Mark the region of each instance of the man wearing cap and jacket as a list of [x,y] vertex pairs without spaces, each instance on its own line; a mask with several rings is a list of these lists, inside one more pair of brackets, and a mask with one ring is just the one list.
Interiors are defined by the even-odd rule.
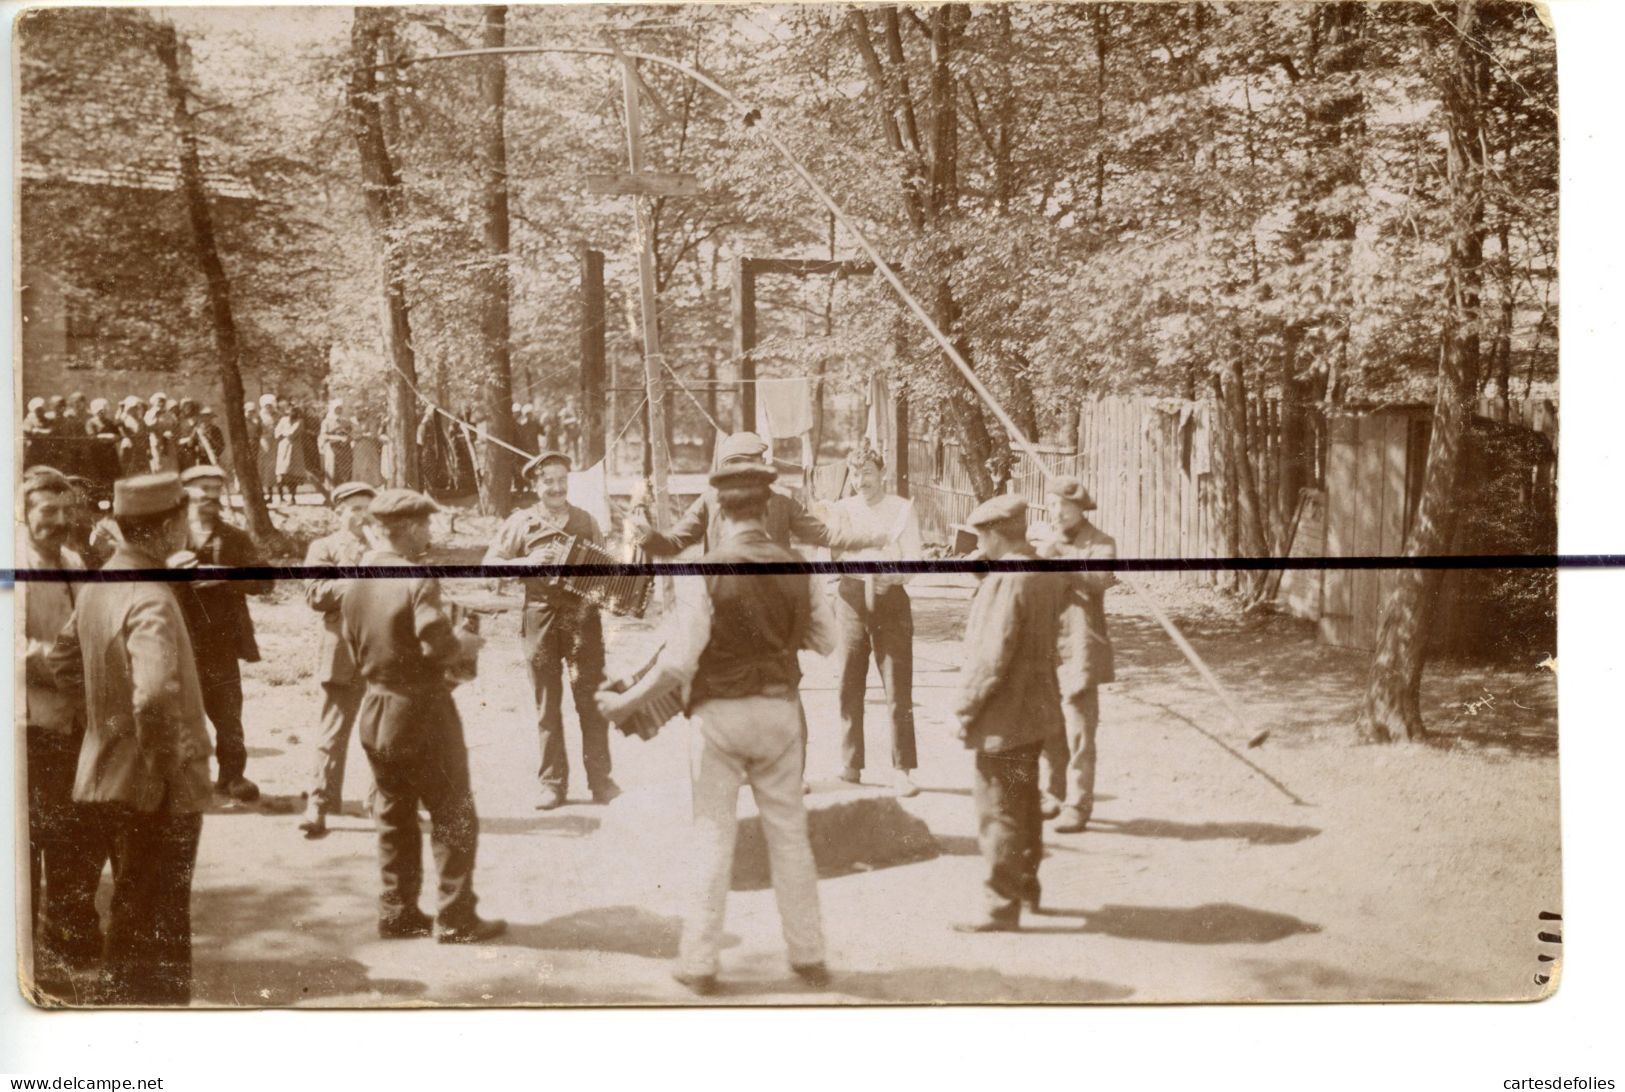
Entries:
[[834,620],[812,576],[740,572],[752,564],[794,561],[794,553],[770,541],[763,522],[774,472],[762,463],[721,466],[709,479],[719,498],[718,545],[701,560],[739,567],[726,575],[678,578],[678,607],[668,623],[665,644],[652,670],[622,693],[599,692],[601,712],[619,719],[673,682],[681,685],[690,722],[695,855],[695,871],[674,977],[697,994],[715,991],[736,838],[738,793],[742,784],[750,783],[768,845],[771,872],[792,971],[810,986],[828,985],[815,870],[802,797],[801,720],[796,693],[801,675],[797,651],[805,647],[826,656],[835,648]]
[[[48,665],[56,639],[71,618],[79,588],[71,583],[22,583],[16,588],[23,610],[26,637],[25,670],[26,772],[31,880],[30,893],[35,984],[54,992],[72,973],[92,967],[100,954],[102,935],[94,898],[108,851],[93,809],[73,802],[73,785],[84,732],[81,691],[60,688]],[[29,467],[20,485],[27,536],[20,545],[27,565],[34,569],[79,570],[86,566],[68,545],[75,490],[70,480],[52,467]]]
[[[478,838],[478,822],[469,780],[467,750],[449,674],[474,659],[482,642],[477,634],[458,630],[442,603],[439,582],[431,577],[353,580],[343,589],[339,609],[342,640],[366,688],[357,716],[358,732],[375,780],[374,815],[377,826],[381,877],[378,932],[383,939],[422,937],[434,931],[440,943],[476,943],[504,933],[505,922],[478,918],[473,878]],[[367,566],[406,566],[425,556],[431,544],[430,515],[438,508],[430,498],[410,490],[389,488],[372,499],[365,531],[371,548],[362,559]],[[428,811],[438,879],[438,913],[433,920],[418,907],[423,875],[419,803]]]
[[[322,616],[317,676],[323,691],[321,725],[315,748],[315,765],[308,793],[306,810],[299,825],[308,837],[319,837],[326,833],[326,816],[342,811],[342,793],[350,735],[366,685],[357,673],[348,648],[340,638],[340,608],[347,581],[336,575],[306,580],[303,593],[308,606]],[[364,531],[369,506],[377,491],[365,482],[349,481],[333,489],[332,503],[340,525],[338,530],[311,542],[304,560],[304,566],[354,567],[360,564],[369,547]]]
[[[569,767],[562,722],[563,664],[569,663],[571,688],[582,739],[582,760],[593,801],[607,805],[621,792],[612,778],[607,724],[593,698],[604,678],[605,653],[600,609],[595,603],[542,579],[525,579],[521,634],[537,708],[540,751],[538,810],[551,810],[567,801]],[[484,556],[484,565],[526,560],[547,537],[563,534],[602,546],[603,534],[593,516],[568,502],[570,459],[561,452],[547,450],[526,464],[524,470],[538,497],[538,504],[509,515]]]
[[[956,709],[962,741],[975,753],[974,797],[978,814],[980,848],[988,866],[985,915],[955,928],[968,933],[1017,930],[1023,908],[1037,912],[1040,896],[1038,872],[1042,851],[1039,779],[1039,753],[1063,728],[1056,664],[1059,618],[1069,588],[1066,573],[1016,571],[990,573],[976,590],[966,624],[963,685]],[[1037,557],[1026,536],[1026,503],[1014,495],[997,495],[977,507],[966,521],[977,531],[980,551],[990,561],[1031,559]]]
[[[85,736],[78,761],[73,798],[96,807],[112,845],[114,887],[103,961],[104,1003],[118,1005],[187,1005],[191,999],[192,978],[190,897],[203,811],[210,803],[209,742],[194,649],[171,583],[129,581],[87,584],[77,594],[74,617],[59,638],[49,660],[60,689],[81,688],[85,698]],[[157,569],[187,541],[186,497],[174,472],[121,479],[114,484],[113,511],[122,540],[104,571]]]
[[[885,535],[849,533],[829,526],[811,514],[797,501],[775,489],[769,497],[764,524],[769,540],[784,548],[792,548],[792,543],[850,551],[886,545],[888,540]],[[642,547],[652,557],[675,556],[696,543],[702,543],[707,551],[717,545],[717,497],[715,488],[708,488],[667,532],[656,531],[640,516],[631,516],[631,526]],[[767,443],[755,432],[738,432],[727,437],[717,446],[718,469],[744,465],[769,466]]]
[[[1066,736],[1049,740],[1044,752],[1046,771],[1044,812],[1059,819],[1053,829],[1060,833],[1084,832],[1092,814],[1096,768],[1096,738],[1099,722],[1099,686],[1114,680],[1114,648],[1109,636],[1104,606],[1104,594],[1118,582],[1111,571],[1068,573],[1070,585],[1060,623],[1059,670]],[[1085,514],[1096,507],[1080,478],[1062,475],[1051,482],[1048,499],[1053,522],[1047,532],[1040,531],[1036,543],[1040,556],[1108,560],[1116,558],[1115,539],[1092,524]]]
[[[275,586],[271,580],[218,580],[200,579],[177,584],[177,596],[191,633],[206,712],[216,734],[217,791],[241,802],[252,802],[259,797],[259,787],[245,776],[247,753],[242,718],[243,696],[239,661],[257,662],[260,658],[246,595],[268,595]],[[187,469],[180,477],[188,499],[188,548],[198,567],[264,567],[265,560],[250,535],[222,519],[225,472],[217,466],[202,464]]]

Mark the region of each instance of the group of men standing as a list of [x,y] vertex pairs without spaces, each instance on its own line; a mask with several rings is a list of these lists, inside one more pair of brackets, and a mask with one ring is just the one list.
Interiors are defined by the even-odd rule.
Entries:
[[[798,560],[791,543],[831,547],[838,559],[901,560],[922,556],[910,505],[885,491],[879,453],[856,451],[848,464],[857,491],[819,518],[776,489],[767,444],[744,432],[722,443],[710,489],[664,534],[633,515],[629,532],[656,558],[705,542],[704,560],[736,565],[725,577],[684,577],[656,667],[636,685],[606,679],[599,607],[553,583],[527,579],[520,630],[538,715],[540,808],[560,807],[569,796],[561,701],[568,668],[589,790],[597,804],[615,799],[607,731],[661,685],[678,685],[691,720],[697,865],[676,977],[700,994],[714,989],[740,785],[751,783],[762,816],[793,970],[810,984],[828,981],[804,803],[806,734],[797,651],[841,652],[842,779],[858,782],[864,769],[863,714],[869,659],[877,661],[891,721],[896,788],[906,796],[918,791],[912,701],[912,613],[904,573],[841,577],[832,602],[812,578],[749,573],[750,563]],[[120,541],[108,569],[199,566],[198,579],[177,583],[36,584],[27,588],[28,748],[38,967],[71,976],[99,963],[102,1003],[179,1004],[190,998],[190,883],[203,811],[214,794],[246,802],[259,792],[245,774],[240,661],[259,657],[244,596],[269,591],[269,583],[209,579],[207,569],[262,564],[251,538],[222,519],[223,472],[203,466],[116,482],[113,509]],[[478,917],[472,877],[479,833],[454,687],[470,675],[480,641],[444,602],[434,579],[315,579],[306,583],[305,601],[321,617],[322,724],[301,828],[318,838],[341,806],[347,739],[357,730],[372,776],[381,876],[378,933],[387,939],[434,935],[448,944],[492,939],[504,925]],[[974,763],[981,846],[988,863],[985,913],[961,927],[973,931],[1009,931],[1038,906],[1043,819],[1058,818],[1057,832],[1083,831],[1092,807],[1099,686],[1113,677],[1103,604],[1111,574],[1013,571],[988,574],[972,601],[957,718]],[[426,556],[433,502],[419,494],[348,481],[332,491],[340,527],[310,546],[307,565],[405,565]],[[1076,478],[1052,482],[1050,523],[1029,530],[1024,501],[995,496],[969,517],[989,561],[1043,556],[1113,557],[1114,543],[1085,517],[1093,503]],[[549,450],[526,465],[538,502],[506,520],[486,554],[486,563],[523,562],[555,534],[603,542],[596,520],[568,502],[569,456]],[[61,540],[69,482],[45,467],[24,478],[29,564],[42,569],[81,566]],[[439,883],[437,916],[423,914],[420,806],[428,810]],[[92,903],[104,862],[114,864],[113,924],[103,937]],[[217,774],[210,785],[208,722],[213,724]]]

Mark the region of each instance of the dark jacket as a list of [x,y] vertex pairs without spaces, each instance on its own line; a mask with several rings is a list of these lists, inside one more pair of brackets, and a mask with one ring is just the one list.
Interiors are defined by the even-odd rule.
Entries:
[[[1079,572],[1070,574],[1070,584],[1060,622],[1059,673],[1063,695],[1071,697],[1089,688],[1115,681],[1114,650],[1109,636],[1104,604],[1104,593],[1118,582],[1111,572]],[[1074,557],[1092,559],[1116,559],[1115,539],[1085,520],[1066,541],[1043,551],[1045,557]]]
[[[195,646],[205,655],[223,655],[229,650],[240,660],[253,663],[261,660],[246,596],[270,594],[275,584],[270,580],[240,581],[234,580],[209,587],[196,587],[187,582],[174,585]],[[263,556],[247,532],[220,521],[206,542],[192,547],[201,566],[258,567],[266,565]]]
[[[141,812],[193,813],[205,809],[211,800],[210,746],[193,646],[170,584],[143,582],[85,584],[75,600],[75,612],[48,659],[60,688],[82,687],[86,702],[85,737],[80,752],[73,797],[82,803],[123,803]],[[163,561],[121,544],[105,569],[162,568]]]
[[[999,752],[1042,742],[1063,729],[1057,670],[1059,619],[1067,597],[1070,579],[1067,574],[1048,572],[994,572],[983,581],[976,592],[966,624],[962,670],[965,678],[956,710],[961,724],[960,736],[968,748],[984,752]],[[1012,552],[1011,560],[1034,556],[1029,548]]]

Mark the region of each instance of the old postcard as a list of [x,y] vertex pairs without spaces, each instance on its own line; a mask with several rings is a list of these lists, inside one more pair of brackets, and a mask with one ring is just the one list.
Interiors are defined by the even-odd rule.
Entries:
[[1558,988],[1563,938],[1557,748],[1558,164],[1556,40],[1531,4],[1419,3],[33,8],[16,19],[16,849],[19,982],[41,1008],[791,1005],[1539,1000]]

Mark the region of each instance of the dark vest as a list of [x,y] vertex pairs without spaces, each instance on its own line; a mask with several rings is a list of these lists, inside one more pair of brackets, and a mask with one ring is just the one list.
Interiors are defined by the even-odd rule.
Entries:
[[[806,575],[739,572],[705,577],[714,612],[709,641],[701,656],[691,691],[690,708],[707,699],[743,698],[773,692],[793,694],[801,679],[797,653],[805,637],[811,614],[810,591]],[[790,550],[772,543],[764,531],[752,529],[733,536],[703,556],[702,561],[720,563],[794,562],[802,560]]]

